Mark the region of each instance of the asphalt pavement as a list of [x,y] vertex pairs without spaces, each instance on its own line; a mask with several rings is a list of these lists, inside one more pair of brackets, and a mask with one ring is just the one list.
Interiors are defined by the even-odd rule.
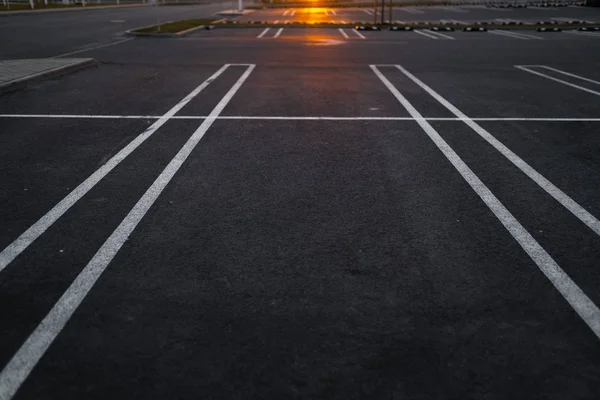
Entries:
[[0,15],[0,39],[3,43],[0,47],[0,60],[27,58],[53,57],[85,49],[121,41],[126,30],[147,26],[174,20],[189,19],[220,18],[217,13],[231,8],[231,1],[220,0],[203,5],[189,5],[147,6],[98,9],[91,8],[84,10],[5,16]]
[[0,95],[0,222],[0,367],[0,399],[429,399],[597,399],[600,393],[600,221],[600,137],[600,34],[569,32],[442,32],[357,31],[347,28],[259,27],[200,31],[181,39],[138,38],[79,53],[97,59],[100,65]]

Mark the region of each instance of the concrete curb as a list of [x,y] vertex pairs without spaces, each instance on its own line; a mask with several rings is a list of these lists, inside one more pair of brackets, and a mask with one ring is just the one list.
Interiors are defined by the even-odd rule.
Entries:
[[239,16],[248,15],[253,13],[257,10],[253,9],[245,9],[240,12],[241,11],[231,10],[225,10],[217,13],[217,15],[224,16]]
[[415,29],[429,29],[432,27],[448,27],[459,28],[470,27],[475,29],[481,27],[485,27],[489,29],[493,29],[516,30],[516,31],[535,30],[540,27],[550,27],[548,28],[559,27],[565,29],[570,29],[593,28],[600,27],[600,23],[578,24],[561,24],[561,23],[545,25],[516,25],[496,23],[474,23],[468,24],[442,23],[430,21],[423,22],[421,21],[407,22],[403,24],[391,24],[387,23],[381,24],[375,24],[368,22],[361,22],[351,21],[345,24],[337,23],[288,23],[290,24],[280,23],[276,24],[264,22],[251,23],[253,22],[248,23],[216,23],[214,27],[229,29],[258,28],[264,29],[268,27],[273,28],[304,28],[308,29],[317,28],[329,28],[333,29],[346,27],[365,26],[378,26],[382,28],[392,27],[396,26],[401,27],[411,27]]
[[183,37],[188,35],[198,30],[205,29],[212,29],[216,26],[212,25],[201,25],[191,28],[187,30],[174,33],[155,33],[135,32],[136,30],[145,28],[150,27],[156,25],[151,25],[145,27],[137,28],[130,30],[126,31],[126,36],[143,37],[166,38],[174,38]]
[[85,58],[73,63],[32,74],[6,82],[0,83],[0,94],[13,91],[26,86],[31,83],[42,81],[51,77],[55,77],[59,76],[98,64],[97,60],[90,58]]
[[81,7],[65,8],[48,9],[40,10],[30,10],[8,11],[4,11],[0,12],[0,17],[5,17],[17,15],[35,14],[39,14],[59,12],[66,12],[98,10],[119,8],[123,8],[144,7],[152,6],[152,4],[131,4],[129,5],[100,6]]

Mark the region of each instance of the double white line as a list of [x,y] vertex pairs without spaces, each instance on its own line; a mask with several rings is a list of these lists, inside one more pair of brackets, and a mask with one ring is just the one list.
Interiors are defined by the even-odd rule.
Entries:
[[414,32],[423,36],[425,36],[429,38],[437,40],[437,39],[448,40],[455,40],[455,38],[451,36],[440,33],[436,31],[415,30],[414,31]]
[[[354,29],[348,29],[355,34],[361,39],[366,39],[366,37],[356,30]],[[345,39],[350,39],[350,37],[342,28],[338,28],[339,31]]]
[[[270,31],[271,28],[266,28],[256,37],[259,39],[260,39],[264,38],[266,34]],[[279,28],[271,38],[275,39],[278,38],[281,34],[284,28]],[[275,21],[276,24],[279,21]]]
[[586,92],[592,94],[600,96],[600,92],[566,81],[535,70],[533,68],[541,69],[545,69],[562,75],[567,76],[595,84],[600,85],[600,82],[584,77],[547,66],[543,65],[515,65],[515,67],[523,71],[569,86]]
[[514,31],[496,30],[489,30],[488,33],[522,40],[543,40],[543,38],[536,36],[522,33],[512,32]]
[[[376,65],[370,65],[371,69],[396,98],[400,102],[439,149],[518,243],[599,339],[600,337],[600,310],[510,212],[469,167],[432,126],[383,74],[379,70]],[[440,95],[400,65],[393,66],[415,83],[466,124],[562,205],[600,236],[600,222],[592,215],[544,177],[479,125],[468,117]]]
[[86,180],[0,254],[3,268],[24,250],[74,204],[107,174],[182,108],[228,68],[232,66],[246,66],[245,71],[196,130],[96,253],[46,316],[22,345],[0,374],[0,400],[11,399],[77,309],[114,257],[180,168],[226,106],[256,66],[252,64],[226,64],[153,124],[149,129],[135,139]]

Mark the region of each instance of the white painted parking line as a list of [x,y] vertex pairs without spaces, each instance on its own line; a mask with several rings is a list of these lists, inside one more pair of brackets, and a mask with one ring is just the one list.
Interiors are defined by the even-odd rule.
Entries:
[[271,28],[266,28],[262,31],[263,32],[256,37],[259,39],[260,39],[264,37],[266,33],[268,33],[270,29]]
[[276,20],[272,23],[276,24],[279,23],[279,20]]
[[343,29],[339,28],[338,29],[344,38],[349,39],[349,37],[345,31]]
[[291,12],[290,16],[294,16],[296,14],[296,10],[295,9]]
[[428,86],[402,67],[397,65],[396,67],[410,79],[428,93],[453,114],[462,119],[464,123],[468,126],[491,145],[506,158],[537,184],[558,202],[598,235],[600,235],[600,221],[542,175],[517,155],[505,146],[491,134]]
[[504,31],[496,30],[488,30],[489,35],[490,34],[497,35],[504,37],[507,37],[520,40],[530,40],[530,39],[525,37],[509,34]]
[[278,30],[273,37],[274,39],[279,37],[283,31],[285,29],[283,28],[279,28]]
[[76,54],[93,50],[107,47],[112,46],[123,43],[128,42],[135,39],[136,38],[128,38],[126,39],[106,44],[100,45],[95,46],[79,50],[61,54],[53,57],[53,58],[57,58],[64,57]]
[[[415,119],[411,117],[374,117],[366,116],[348,117],[326,116],[258,116],[254,115],[240,116],[220,115],[215,119],[226,120],[296,120],[351,121],[394,121],[398,120],[407,121],[414,121]],[[26,118],[41,119],[45,118],[52,119],[153,119],[161,119],[161,116],[153,115],[90,115],[84,114],[80,115],[66,114],[0,114],[0,118],[28,119]],[[576,118],[530,117],[471,117],[467,120],[477,121],[516,122],[520,121],[525,122],[600,122],[600,118]],[[197,115],[174,115],[170,120],[198,120],[207,118],[207,116]],[[466,119],[455,117],[423,117],[428,121],[465,121]]]
[[288,9],[284,11],[282,15],[285,16],[287,16],[291,11],[292,10]]
[[435,40],[439,39],[439,38],[433,35],[430,35],[429,32],[426,32],[418,29],[413,31],[415,33]]
[[564,33],[590,37],[600,38],[600,33],[598,32],[581,31],[571,30],[565,30]]
[[146,130],[134,139],[80,184],[49,211],[4,249],[0,254],[0,272],[51,226],[66,212],[86,194],[111,171],[118,165],[168,121],[187,104],[223,73],[232,64],[226,64],[217,71],[163,115]]
[[520,32],[508,31],[502,31],[503,33],[507,33],[514,36],[518,36],[527,38],[535,40],[544,40],[544,38],[534,35]]
[[347,21],[343,20],[338,21],[343,24],[347,24]]
[[413,14],[424,14],[424,11],[411,7],[403,7],[398,10],[400,11],[404,11]]
[[454,7],[442,7],[440,8],[446,11],[454,12],[459,13],[467,13],[468,11],[460,8]]
[[360,11],[362,11],[369,15],[373,15],[373,11],[371,10],[367,10],[363,9]]
[[63,328],[115,256],[168,184],[172,179],[211,126],[256,66],[250,64],[247,69],[202,123],[144,194],[125,218],[105,242],[61,297],[48,314],[36,328],[5,367],[0,374],[0,400],[10,400],[14,395]]
[[582,86],[577,85],[551,76],[531,69],[526,66],[515,65],[515,67],[521,70],[528,72],[532,74],[537,75],[568,86],[584,91],[588,93],[600,96],[600,92],[595,91]]
[[427,31],[428,34],[436,36],[439,38],[447,40],[455,40],[455,38],[451,36],[441,33],[437,31]]
[[488,33],[502,36],[509,37],[522,40],[544,40],[543,38],[536,36],[522,33],[518,33],[510,31],[498,30],[489,30]]
[[[552,17],[549,19],[562,22],[566,22],[571,21],[577,19],[575,18],[557,17]],[[585,20],[578,20],[587,23],[592,23],[595,21]]]
[[366,37],[356,30],[354,29],[352,29],[352,33],[353,32],[362,39],[366,39]]
[[524,67],[536,67],[543,68],[549,70],[568,76],[572,77],[592,83],[600,85],[599,81],[594,80],[561,70],[551,67],[544,65],[528,65]]
[[333,16],[337,16],[337,15],[336,11],[332,10],[329,10],[329,13]]
[[516,23],[521,22],[520,20],[504,18],[496,18],[493,20],[502,23],[507,23],[514,22]]
[[[372,64],[371,69],[408,112],[412,116],[417,119],[417,123],[486,205],[533,261],[593,332],[600,340],[600,310],[566,273],[562,269],[546,251],[478,177],[451,147],[427,121],[423,120],[421,115],[415,108],[379,70]],[[396,67],[407,76],[413,76],[408,71],[404,70],[400,65]]]
[[284,24],[289,24],[290,22],[290,20],[286,20],[285,19]]

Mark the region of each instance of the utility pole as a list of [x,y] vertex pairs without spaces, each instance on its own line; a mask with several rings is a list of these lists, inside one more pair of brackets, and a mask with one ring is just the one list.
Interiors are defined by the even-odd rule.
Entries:
[[383,26],[384,22],[385,6],[385,0],[381,0],[381,23]]
[[373,14],[374,18],[373,23],[376,24],[377,22],[377,0],[373,0]]
[[390,26],[393,22],[393,0],[389,0],[389,20]]

